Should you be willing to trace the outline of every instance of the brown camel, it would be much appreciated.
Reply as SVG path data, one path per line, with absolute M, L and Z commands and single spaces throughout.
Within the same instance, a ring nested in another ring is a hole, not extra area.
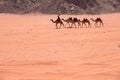
M 92 18 L 90 19 L 94 22 L 95 22 L 95 26 L 98 27 L 103 27 L 104 26 L 103 22 L 101 18 L 96 18 L 95 20 Z
M 52 19 L 50 19 L 52 22 L 56 24 L 56 29 L 62 28 L 61 27 L 62 25 L 64 28 L 64 25 L 62 21 L 58 15 L 57 21 L 56 19 L 55 21 Z M 58 24 L 60 24 L 60 28 L 59 26 L 58 28 Z
M 69 18 L 65 20 L 66 19 L 61 19 L 65 22 L 66 22 L 65 26 L 69 25 L 70 29 L 71 28 L 70 24 L 72 24 L 72 17 L 69 17 Z
M 86 18 L 85 17 L 82 21 L 78 20 L 82 23 L 82 28 L 85 24 L 86 28 L 92 27 L 91 26 L 91 25 L 90 21 Z
M 69 25 L 70 28 L 74 27 L 72 26 L 74 25 L 76 29 L 77 27 L 76 23 L 78 23 L 78 28 L 80 24 L 80 23 L 78 19 L 76 18 L 69 17 L 69 18 L 65 20 L 66 19 L 61 19 L 65 22 L 66 22 L 65 26 L 68 25 Z M 70 24 L 71 24 L 71 25 L 70 26 Z
M 75 25 L 76 28 L 76 22 L 78 25 L 78 29 L 80 25 L 81 27 L 80 19 L 74 18 L 73 17 L 73 21 Z

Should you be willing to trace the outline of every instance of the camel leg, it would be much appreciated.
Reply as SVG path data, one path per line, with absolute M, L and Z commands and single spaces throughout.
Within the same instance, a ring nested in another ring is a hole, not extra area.
M 101 21 L 100 26 L 101 27 L 103 27 L 103 23 Z
M 58 27 L 58 24 L 56 24 L 56 29 L 60 29 Z
M 88 23 L 87 28 L 89 28 L 89 24 Z
M 89 28 L 89 24 L 88 22 L 88 27 L 86 28 Z
M 79 28 L 79 23 L 77 21 L 77 28 Z
M 102 26 L 101 21 L 99 24 L 99 28 Z
M 74 26 L 76 29 L 76 24 L 74 23 L 71 25 Z
M 75 28 L 77 28 L 76 23 L 74 23 Z
M 95 23 L 95 27 L 97 28 L 97 23 Z
M 103 21 L 101 24 L 102 24 L 102 27 L 104 27 Z
M 60 25 L 59 30 L 61 28 L 62 24 L 60 22 Z
M 62 25 L 65 29 L 65 26 L 62 22 Z
M 82 27 L 79 28 L 83 28 L 83 24 L 79 25 Z
M 78 27 L 79 29 L 79 25 L 80 27 L 81 25 L 78 21 Z
M 70 28 L 70 23 L 68 23 L 69 25 Z
M 99 26 L 100 27 L 103 25 L 100 23 Z
M 78 29 L 80 25 L 80 24 L 79 22 L 78 25 Z
M 82 25 L 83 28 L 85 26 L 86 28 L 86 24 L 84 22 Z
M 86 29 L 87 27 L 86 22 L 85 24 Z
M 57 23 L 56 25 L 56 29 L 58 29 Z
M 82 25 L 82 29 L 84 25 L 84 24 L 83 22 Z
M 68 23 L 67 23 L 63 26 L 67 27 L 66 26 L 69 25 L 68 27 L 70 27 L 70 24 Z
M 71 29 L 73 26 L 73 22 L 70 27 Z
M 89 23 L 89 28 L 91 28 L 91 25 Z
M 68 23 L 66 23 L 65 26 L 66 27 Z
M 92 27 L 90 23 L 89 24 L 90 29 Z
M 62 23 L 60 23 L 60 25 L 59 29 L 63 26 L 64 28 L 64 24 Z

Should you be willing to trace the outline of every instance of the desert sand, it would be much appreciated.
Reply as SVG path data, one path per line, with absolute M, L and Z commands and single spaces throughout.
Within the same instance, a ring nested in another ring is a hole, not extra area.
M 81 19 L 85 17 L 90 18 L 88 19 L 93 18 L 100 17 L 103 19 L 104 23 L 105 24 L 103 28 L 95 28 L 92 23 L 93 28 L 73 28 L 71 29 L 67 28 L 55 29 L 55 24 L 53 24 L 50 20 L 51 18 L 55 20 L 56 19 L 56 15 L 48 15 L 40 14 L 34 15 L 32 14 L 26 15 L 0 14 L 0 80 L 120 80 L 120 20 L 120 16 L 119 12 L 114 14 L 110 14 L 92 15 L 63 15 L 60 17 L 65 18 L 66 18 L 70 16 L 72 17 L 76 17 Z

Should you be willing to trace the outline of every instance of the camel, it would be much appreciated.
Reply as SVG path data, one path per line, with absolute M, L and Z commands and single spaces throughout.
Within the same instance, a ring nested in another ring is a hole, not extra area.
M 66 19 L 61 19 L 65 22 L 66 22 L 65 26 L 69 25 L 69 28 L 70 26 L 71 28 L 70 23 L 72 24 L 72 17 L 69 17 L 69 18 L 65 20 Z
M 102 26 L 103 27 L 104 26 L 103 22 L 101 18 L 96 18 L 95 20 L 92 18 L 90 19 L 94 22 L 95 22 L 95 26 L 97 27 L 101 27 Z M 98 25 L 98 23 L 99 23 L 99 24 Z
M 82 23 L 82 28 L 85 24 L 86 28 L 92 27 L 91 26 L 91 25 L 90 21 L 86 18 L 85 17 L 82 21 L 78 20 Z M 88 23 L 88 27 L 87 25 Z
M 80 19 L 74 18 L 73 21 L 76 29 L 76 22 L 78 25 L 78 29 L 79 27 L 81 24 L 80 23 Z
M 75 28 L 77 27 L 76 24 L 77 22 L 78 24 L 78 28 L 80 24 L 80 23 L 78 19 L 76 18 L 71 19 L 73 18 L 71 17 L 69 17 L 69 18 L 65 20 L 66 19 L 61 19 L 65 22 L 66 22 L 65 26 L 68 25 L 69 25 L 70 28 L 72 28 L 74 24 Z M 71 22 L 71 27 L 70 25 Z
M 62 28 L 61 27 L 62 25 L 64 28 L 64 25 L 62 21 L 58 15 L 57 21 L 56 19 L 55 21 L 52 19 L 50 19 L 52 22 L 56 24 L 56 29 Z M 58 24 L 60 24 L 60 28 L 59 26 L 58 28 Z

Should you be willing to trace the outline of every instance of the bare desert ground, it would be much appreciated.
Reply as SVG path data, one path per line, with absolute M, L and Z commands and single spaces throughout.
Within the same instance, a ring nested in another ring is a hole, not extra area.
M 56 15 L 45 15 L 41 14 L 37 15 L 29 14 L 31 15 L 20 15 L 0 14 L 0 80 L 120 80 L 120 20 L 120 16 L 119 12 L 114 14 L 90 15 L 63 15 L 60 17 L 66 18 L 70 16 L 72 17 L 76 17 L 81 19 L 85 17 L 90 18 L 88 19 L 93 18 L 100 17 L 103 19 L 104 23 L 105 24 L 103 28 L 94 28 L 96 27 L 88 28 L 75 28 L 69 29 L 67 28 L 55 29 L 55 24 L 53 24 L 50 20 L 51 18 L 55 20 L 56 19 Z

